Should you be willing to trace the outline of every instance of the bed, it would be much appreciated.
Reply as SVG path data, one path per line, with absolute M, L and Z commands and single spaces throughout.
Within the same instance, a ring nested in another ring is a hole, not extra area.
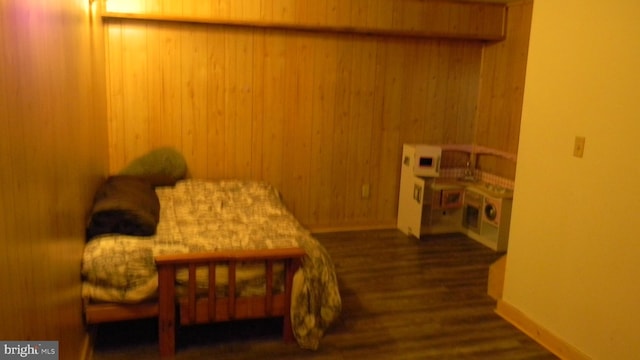
M 285 207 L 277 190 L 265 182 L 234 180 L 212 181 L 189 179 L 179 181 L 172 186 L 152 187 L 147 181 L 128 176 L 113 176 L 97 191 L 87 231 L 88 242 L 85 247 L 82 264 L 82 291 L 85 320 L 89 324 L 153 317 L 159 318 L 159 346 L 161 357 L 173 356 L 175 349 L 175 331 L 178 326 L 248 318 L 282 317 L 284 341 L 296 340 L 302 348 L 316 349 L 325 331 L 340 314 L 341 302 L 334 266 L 327 252 Z

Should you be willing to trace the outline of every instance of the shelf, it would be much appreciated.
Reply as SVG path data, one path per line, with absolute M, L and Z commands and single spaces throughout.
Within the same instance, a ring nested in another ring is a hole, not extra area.
M 359 12 L 344 16 L 337 15 L 342 6 L 338 0 L 328 2 L 324 13 L 303 12 L 300 4 L 281 5 L 282 9 L 268 11 L 261 2 L 254 3 L 253 8 L 247 9 L 232 2 L 228 9 L 213 9 L 213 5 L 206 6 L 195 0 L 180 0 L 170 6 L 162 6 L 133 1 L 101 0 L 101 15 L 104 20 L 120 19 L 188 23 L 305 31 L 379 35 L 430 38 L 444 38 L 478 40 L 503 40 L 505 35 L 507 8 L 505 4 L 487 3 L 464 3 L 457 1 L 419 2 L 399 2 L 392 0 L 381 0 L 377 6 L 389 10 L 382 12 L 372 7 L 363 7 Z

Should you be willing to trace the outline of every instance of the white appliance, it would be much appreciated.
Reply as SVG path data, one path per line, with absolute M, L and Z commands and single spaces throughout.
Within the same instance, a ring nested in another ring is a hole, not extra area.
M 403 152 L 402 167 L 411 170 L 413 175 L 421 177 L 439 177 L 440 173 L 440 162 L 442 153 L 442 149 L 437 146 L 421 144 L 403 144 Z
M 442 233 L 455 231 L 460 227 L 462 200 L 464 190 L 463 186 L 436 184 L 433 179 L 438 177 L 440 172 L 440 160 L 442 151 L 440 147 L 428 145 L 404 144 L 403 149 L 397 221 L 397 226 L 402 232 L 419 238 L 421 234 L 430 233 Z
M 462 221 L 462 225 L 467 235 L 473 239 L 498 252 L 503 252 L 507 250 L 512 202 L 512 198 L 508 197 L 501 197 L 498 195 L 491 195 L 487 192 L 474 189 L 467 188 L 465 192 Z
M 510 222 L 510 217 L 512 205 L 512 198 L 502 198 L 488 195 L 484 197 L 484 204 L 482 216 L 482 220 L 481 237 L 487 241 L 490 247 L 497 251 L 502 252 L 506 251 L 508 246 L 508 241 Z

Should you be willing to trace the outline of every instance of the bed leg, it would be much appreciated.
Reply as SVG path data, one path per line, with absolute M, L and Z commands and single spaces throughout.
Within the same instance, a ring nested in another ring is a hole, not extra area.
M 176 319 L 175 306 L 175 287 L 174 283 L 175 275 L 175 270 L 173 266 L 163 266 L 158 269 L 159 295 L 159 349 L 161 358 L 172 358 L 175 354 L 175 323 Z
M 283 338 L 285 343 L 289 343 L 294 342 L 294 336 L 292 327 L 291 323 L 291 319 L 290 315 L 285 315 L 283 321 L 284 322 L 283 327 Z

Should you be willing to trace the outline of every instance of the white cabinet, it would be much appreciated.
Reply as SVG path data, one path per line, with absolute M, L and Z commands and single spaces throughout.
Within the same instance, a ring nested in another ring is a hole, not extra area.
M 461 185 L 436 183 L 434 178 L 416 176 L 412 162 L 414 158 L 411 146 L 405 146 L 403 153 L 403 161 L 401 172 L 398 207 L 397 226 L 403 233 L 417 237 L 424 234 L 446 233 L 460 231 L 462 219 L 462 202 L 465 188 Z
M 408 235 L 413 235 L 419 237 L 421 233 L 423 208 L 424 190 L 427 184 L 427 179 L 419 177 L 413 175 L 413 172 L 405 171 L 403 165 L 399 195 L 399 200 L 397 222 L 397 227 L 404 233 Z

